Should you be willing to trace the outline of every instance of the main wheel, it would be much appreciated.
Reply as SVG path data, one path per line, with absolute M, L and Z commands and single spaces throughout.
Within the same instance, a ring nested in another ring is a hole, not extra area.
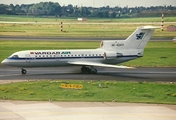
M 24 74 L 28 73 L 27 72 L 25 69 L 21 69 L 21 73 Z
M 94 68 L 94 66 L 91 66 L 91 73 L 93 74 L 97 74 L 97 69 Z
M 86 73 L 91 73 L 91 69 L 87 67 L 86 68 Z
M 88 67 L 83 66 L 81 69 L 82 73 L 95 74 L 97 74 L 97 70 L 93 67 L 91 67 L 91 69 Z
M 86 67 L 84 65 L 81 69 L 82 73 L 86 73 Z
M 87 67 L 83 66 L 81 69 L 82 73 L 91 73 L 91 69 Z
M 95 68 L 92 72 L 93 74 L 97 74 L 97 70 Z

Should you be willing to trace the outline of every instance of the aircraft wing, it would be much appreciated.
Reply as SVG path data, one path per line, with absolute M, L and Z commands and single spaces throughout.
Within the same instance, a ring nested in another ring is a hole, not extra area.
M 134 67 L 120 66 L 113 65 L 100 63 L 93 62 L 83 61 L 72 61 L 67 63 L 69 63 L 70 64 L 75 65 L 79 65 L 83 66 L 81 65 L 86 66 L 91 66 L 104 67 L 117 68 L 130 69 L 134 69 Z

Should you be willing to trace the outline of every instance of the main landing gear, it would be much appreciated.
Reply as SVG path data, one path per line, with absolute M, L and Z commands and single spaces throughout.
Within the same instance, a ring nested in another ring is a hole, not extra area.
M 97 74 L 97 70 L 92 66 L 90 68 L 85 66 L 82 66 L 81 70 L 83 74 L 84 73 L 93 74 Z M 21 72 L 22 74 L 26 74 L 27 72 L 27 70 L 23 68 L 22 67 Z
M 97 74 L 97 70 L 92 66 L 90 68 L 85 66 L 82 66 L 81 70 L 83 74 L 84 73 L 93 74 Z
M 22 68 L 21 71 L 22 74 L 26 74 L 27 72 L 27 70 Z

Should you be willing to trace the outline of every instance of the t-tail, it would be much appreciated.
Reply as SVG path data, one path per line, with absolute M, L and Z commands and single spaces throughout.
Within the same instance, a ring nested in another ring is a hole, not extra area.
M 102 48 L 109 51 L 116 51 L 118 55 L 119 52 L 122 55 L 132 55 L 143 56 L 143 53 L 144 49 L 146 46 L 148 42 L 152 36 L 154 32 L 155 29 L 159 29 L 162 27 L 158 26 L 160 27 L 156 26 L 158 27 L 152 26 L 146 26 L 142 27 L 138 27 L 126 40 L 111 40 L 107 41 L 109 40 L 102 41 L 101 45 L 101 49 Z

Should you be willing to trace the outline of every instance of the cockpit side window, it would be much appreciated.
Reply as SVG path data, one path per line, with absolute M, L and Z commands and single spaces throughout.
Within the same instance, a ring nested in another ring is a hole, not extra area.
M 14 55 L 9 57 L 9 58 L 16 59 L 20 57 L 18 55 Z

